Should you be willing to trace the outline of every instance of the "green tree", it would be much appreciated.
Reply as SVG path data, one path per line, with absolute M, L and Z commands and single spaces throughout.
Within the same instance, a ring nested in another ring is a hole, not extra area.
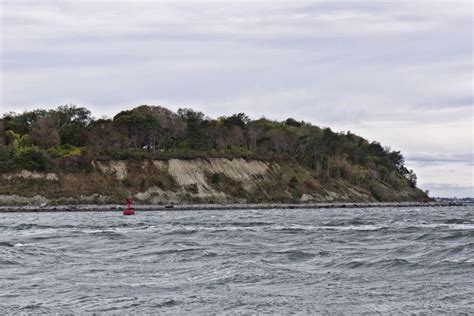
M 180 108 L 178 111 L 178 115 L 185 121 L 186 125 L 186 131 L 185 138 L 187 145 L 190 149 L 201 150 L 205 150 L 209 148 L 208 134 L 207 127 L 209 127 L 209 121 L 205 119 L 205 115 L 201 112 L 198 112 L 188 108 Z
M 4 172 L 9 171 L 12 169 L 12 165 L 13 151 L 11 146 L 0 145 L 0 172 Z
M 241 128 L 241 129 L 245 129 L 247 125 L 250 121 L 249 117 L 244 113 L 240 113 L 236 114 L 231 115 L 233 116 L 225 117 L 223 118 L 223 122 L 224 126 L 228 127 L 237 126 Z
M 5 130 L 11 130 L 20 135 L 28 134 L 34 121 L 35 121 L 39 118 L 46 116 L 48 112 L 42 109 L 37 109 L 39 110 L 26 111 L 21 114 L 19 114 L 12 112 L 5 114 L 3 118 Z

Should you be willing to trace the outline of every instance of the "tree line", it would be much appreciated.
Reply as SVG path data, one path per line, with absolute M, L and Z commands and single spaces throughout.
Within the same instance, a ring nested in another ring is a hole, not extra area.
M 315 176 L 323 181 L 334 178 L 342 178 L 360 185 L 370 181 L 370 177 L 377 177 L 393 186 L 406 184 L 416 188 L 416 175 L 405 167 L 403 155 L 398 151 L 393 151 L 377 142 L 371 142 L 350 132 L 337 133 L 328 128 L 321 128 L 310 123 L 289 118 L 284 121 L 276 121 L 263 118 L 252 120 L 244 112 L 212 119 L 203 113 L 189 108 L 181 108 L 175 113 L 163 107 L 143 105 L 130 110 L 121 111 L 112 118 L 95 119 L 87 108 L 64 104 L 53 110 L 38 109 L 21 113 L 5 113 L 0 119 L 0 172 L 6 172 L 24 169 L 42 171 L 48 171 L 56 168 L 75 171 L 87 171 L 93 159 L 143 159 L 213 157 L 239 157 L 268 160 L 273 159 L 290 159 L 305 165 L 313 170 Z

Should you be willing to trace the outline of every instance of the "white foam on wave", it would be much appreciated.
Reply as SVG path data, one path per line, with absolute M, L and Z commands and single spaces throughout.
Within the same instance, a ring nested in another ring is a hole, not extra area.
M 410 227 L 429 228 L 445 228 L 455 230 L 473 230 L 474 228 L 474 224 L 421 224 L 419 225 L 409 225 Z
M 27 237 L 40 235 L 47 234 L 52 234 L 57 233 L 57 229 L 51 228 L 34 228 L 36 229 L 23 230 L 15 233 L 18 235 L 23 236 L 29 236 Z
M 449 228 L 452 229 L 466 230 L 470 230 L 474 229 L 474 224 L 448 224 Z
M 347 231 L 351 230 L 366 231 L 373 231 L 381 229 L 387 227 L 382 225 L 358 225 L 336 226 L 329 226 L 325 225 L 321 226 L 313 225 L 287 225 L 289 226 L 283 225 L 275 225 L 272 229 L 283 230 L 303 230 L 307 231 L 326 230 L 330 230 Z
M 387 226 L 367 225 L 356 225 L 358 226 L 352 225 L 348 225 L 350 226 L 320 226 L 318 227 L 323 229 L 330 230 L 337 230 L 346 231 L 350 230 L 363 231 L 372 231 L 379 230 L 386 227 Z

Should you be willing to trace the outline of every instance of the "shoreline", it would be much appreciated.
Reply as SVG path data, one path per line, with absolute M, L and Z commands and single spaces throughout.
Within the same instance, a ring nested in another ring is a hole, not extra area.
M 229 210 L 238 210 L 253 209 L 258 210 L 281 209 L 314 209 L 337 208 L 368 208 L 391 207 L 437 207 L 460 206 L 465 206 L 465 203 L 425 202 L 374 202 L 370 203 L 320 203 L 298 204 L 271 203 L 255 204 L 189 204 L 167 205 L 135 205 L 134 207 L 137 212 L 166 211 L 197 211 L 220 210 L 224 211 Z M 123 210 L 125 206 L 119 205 L 91 205 L 71 205 L 17 206 L 0 206 L 0 213 L 45 212 L 117 212 Z

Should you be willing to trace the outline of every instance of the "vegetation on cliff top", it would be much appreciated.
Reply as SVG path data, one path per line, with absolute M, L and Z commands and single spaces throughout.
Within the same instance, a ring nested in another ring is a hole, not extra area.
M 252 120 L 243 113 L 213 119 L 200 112 L 188 108 L 180 109 L 175 113 L 165 108 L 143 105 L 130 110 L 120 112 L 111 119 L 94 119 L 88 109 L 69 105 L 52 110 L 37 110 L 20 113 L 6 113 L 0 120 L 0 172 L 12 172 L 21 170 L 44 171 L 86 172 L 91 170 L 92 161 L 117 159 L 134 160 L 179 158 L 183 159 L 217 157 L 256 159 L 270 161 L 278 160 L 295 161 L 313 171 L 313 176 L 322 183 L 335 179 L 343 179 L 355 185 L 369 189 L 375 179 L 392 188 L 416 187 L 416 175 L 405 167 L 402 153 L 381 146 L 378 142 L 370 142 L 350 132 L 337 133 L 328 128 L 322 128 L 291 118 L 281 122 L 263 118 Z

